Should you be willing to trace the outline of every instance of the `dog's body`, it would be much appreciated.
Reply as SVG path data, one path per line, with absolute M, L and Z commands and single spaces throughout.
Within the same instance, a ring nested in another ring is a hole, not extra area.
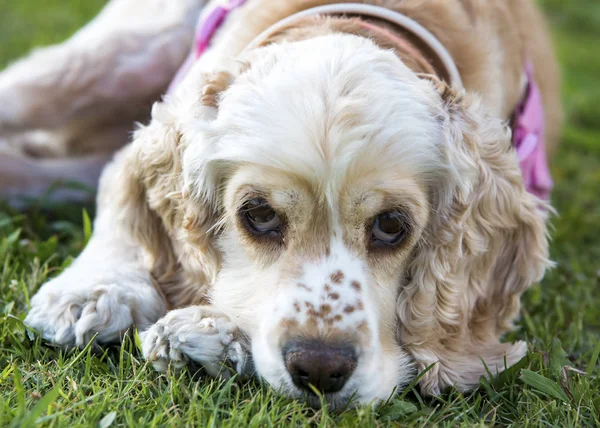
M 152 123 L 136 132 L 133 143 L 121 150 L 101 176 L 94 235 L 83 253 L 63 274 L 44 285 L 35 297 L 26 321 L 57 343 L 82 346 L 97 332 L 99 342 L 114 341 L 133 324 L 143 331 L 143 351 L 159 370 L 194 359 L 216 375 L 225 358 L 235 362 L 238 372 L 247 369 L 249 351 L 259 375 L 291 396 L 301 396 L 308 381 L 323 390 L 331 404 L 342 403 L 355 393 L 359 403 L 383 400 L 422 369 L 434 364 L 419 382 L 424 393 L 435 394 L 447 386 L 470 389 L 486 371 L 482 361 L 494 372 L 524 355 L 524 343 L 502 344 L 499 340 L 518 311 L 520 293 L 543 275 L 547 261 L 546 204 L 525 190 L 506 126 L 525 92 L 524 65 L 531 60 L 544 101 L 548 147 L 556 146 L 560 124 L 556 67 L 541 16 L 530 2 L 515 0 L 386 0 L 365 2 L 400 12 L 428 28 L 448 50 L 460 71 L 467 95 L 458 94 L 441 80 L 446 77 L 411 38 L 382 23 L 375 33 L 357 17 L 305 17 L 269 35 L 255 49 L 246 49 L 258 35 L 277 22 L 304 9 L 337 2 L 322 0 L 250 0 L 228 17 L 211 44 L 178 87 L 152 110 Z M 10 109 L 0 106 L 0 129 L 26 141 L 26 130 L 46 128 L 45 135 L 66 135 L 75 128 L 83 139 L 112 130 L 117 134 L 165 89 L 189 49 L 203 1 L 156 1 L 113 0 L 99 18 L 67 45 L 34 55 L 0 76 L 0 99 L 16 99 Z M 51 77 L 34 83 L 17 73 L 56 57 L 55 74 L 101 43 L 110 58 L 131 55 L 114 40 L 119 29 L 163 42 L 141 47 L 133 73 L 113 73 L 109 64 L 84 84 L 55 87 Z M 99 155 L 122 143 L 118 138 L 84 149 Z M 44 151 L 56 153 L 72 152 L 72 135 Z M 126 21 L 140 13 L 137 26 Z

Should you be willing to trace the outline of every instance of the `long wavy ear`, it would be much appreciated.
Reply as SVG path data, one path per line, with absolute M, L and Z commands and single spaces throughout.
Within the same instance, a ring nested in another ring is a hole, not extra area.
M 525 343 L 500 343 L 501 335 L 512 328 L 512 322 L 518 312 L 520 295 L 531 284 L 540 280 L 549 264 L 546 219 L 549 206 L 524 189 L 516 154 L 511 147 L 510 133 L 505 124 L 486 115 L 479 102 L 457 93 L 441 82 L 434 82 L 444 106 L 439 119 L 444 122 L 446 141 L 441 153 L 448 168 L 439 182 L 432 184 L 432 218 L 408 268 L 407 282 L 400 294 L 398 309 L 400 325 L 400 340 L 411 350 L 421 369 L 434 364 L 419 382 L 424 394 L 438 394 L 444 388 L 452 385 L 462 390 L 474 387 L 486 372 L 483 361 L 492 372 L 498 372 L 517 361 L 526 351 Z
M 119 218 L 117 222 L 122 231 L 122 235 L 130 237 L 145 250 L 154 276 L 172 307 L 201 303 L 219 268 L 219 254 L 214 245 L 215 226 L 219 217 L 219 208 L 216 200 L 201 198 L 199 194 L 214 194 L 214 190 L 204 189 L 200 192 L 192 192 L 186 187 L 184 165 L 185 150 L 208 150 L 205 146 L 207 142 L 194 138 L 186 138 L 181 120 L 201 123 L 214 117 L 218 104 L 218 97 L 231 81 L 231 76 L 225 72 L 203 76 L 201 89 L 194 92 L 187 91 L 187 96 L 155 103 L 150 123 L 137 129 L 132 143 L 120 152 L 105 179 L 113 182 L 106 188 L 113 189 L 100 194 L 99 205 L 113 206 Z

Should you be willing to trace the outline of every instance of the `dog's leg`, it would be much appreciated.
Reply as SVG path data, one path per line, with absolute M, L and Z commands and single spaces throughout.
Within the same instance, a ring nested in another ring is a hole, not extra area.
M 167 303 L 154 282 L 148 267 L 148 256 L 136 238 L 136 229 L 130 226 L 130 222 L 141 228 L 148 225 L 150 220 L 136 217 L 134 209 L 142 203 L 143 195 L 138 192 L 131 165 L 126 162 L 132 146 L 128 146 L 116 156 L 115 161 L 104 170 L 100 183 L 98 198 L 98 211 L 94 226 L 93 236 L 80 256 L 62 274 L 43 285 L 31 301 L 31 309 L 24 322 L 41 332 L 45 338 L 58 344 L 84 346 L 97 333 L 97 342 L 106 343 L 117 341 L 126 330 L 134 325 L 143 330 L 156 322 L 166 311 Z
M 25 323 L 41 332 L 45 339 L 61 345 L 84 347 L 97 334 L 97 343 L 109 343 L 119 341 L 124 332 L 134 325 L 141 329 L 149 328 L 166 310 L 166 304 L 160 292 L 154 286 L 150 273 L 144 269 L 139 251 L 105 231 L 101 233 L 96 232 L 83 252 L 72 265 L 59 276 L 43 285 L 31 301 L 31 309 L 26 318 Z
M 58 131 L 34 131 L 0 141 L 0 198 L 5 198 L 15 205 L 23 205 L 26 199 L 36 199 L 47 195 L 51 201 L 67 200 L 72 201 L 89 200 L 98 185 L 98 179 L 102 170 L 117 149 L 125 145 L 131 133 L 131 127 L 129 126 L 103 127 L 68 139 L 74 146 L 71 150 L 63 145 L 65 134 Z M 61 185 L 70 182 L 82 184 L 91 191 Z M 58 186 L 50 195 L 48 191 L 54 186 Z
M 165 89 L 188 53 L 192 42 L 194 25 L 205 0 L 111 0 L 95 19 L 64 43 L 41 49 L 15 63 L 0 74 L 0 135 L 30 130 L 55 129 L 77 122 L 87 122 L 92 126 L 112 120 L 129 121 L 139 118 L 140 111 L 148 111 L 152 100 L 156 99 Z
M 192 306 L 182 309 L 172 310 L 141 335 L 143 354 L 159 372 L 167 371 L 169 364 L 175 368 L 179 368 L 192 361 L 202 365 L 207 372 L 213 376 L 220 375 L 226 377 L 230 375 L 229 371 L 224 370 L 224 363 L 229 362 L 238 374 L 243 374 L 247 365 L 247 359 L 242 342 L 242 336 L 237 328 L 226 315 L 213 308 L 206 306 Z
M 74 201 L 89 200 L 92 196 L 97 184 L 102 169 L 110 159 L 110 154 L 100 154 L 77 157 L 46 159 L 27 158 L 18 154 L 0 151 L 0 198 L 6 199 L 10 203 L 16 206 L 26 205 L 26 199 L 38 199 L 47 195 L 50 201 L 70 200 Z M 81 184 L 86 188 L 77 188 L 70 186 L 62 186 L 70 182 Z M 53 185 L 57 186 L 56 190 L 48 194 Z
M 120 121 L 116 123 L 102 123 L 92 127 L 92 123 L 76 123 L 56 129 L 27 131 L 9 135 L 0 139 L 0 151 L 4 145 L 25 156 L 37 159 L 56 158 L 104 153 L 113 153 L 128 142 L 134 129 L 133 121 Z

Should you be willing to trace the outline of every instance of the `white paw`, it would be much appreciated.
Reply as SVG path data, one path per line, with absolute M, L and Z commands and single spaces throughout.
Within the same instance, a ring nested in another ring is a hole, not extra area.
M 206 307 L 194 306 L 171 311 L 146 331 L 141 334 L 143 354 L 147 360 L 151 362 L 157 371 L 165 372 L 170 364 L 176 368 L 184 367 L 190 360 L 200 363 L 211 376 L 229 377 L 230 373 L 226 368 L 224 363 L 231 362 L 237 373 L 243 373 L 247 360 L 246 354 L 239 340 L 240 334 L 236 326 L 223 314 Z
M 96 285 L 78 284 L 67 284 L 59 277 L 43 286 L 31 301 L 31 308 L 24 322 L 31 327 L 41 332 L 44 338 L 57 344 L 83 347 L 97 334 L 97 343 L 110 343 L 120 340 L 125 331 L 135 324 L 144 329 L 164 313 L 165 307 L 162 297 L 151 287 L 146 284 L 130 284 L 100 283 Z

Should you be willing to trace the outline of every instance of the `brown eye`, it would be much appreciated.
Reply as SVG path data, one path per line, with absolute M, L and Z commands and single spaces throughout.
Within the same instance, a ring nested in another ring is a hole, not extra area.
M 248 201 L 243 206 L 241 212 L 249 229 L 254 232 L 260 234 L 266 234 L 270 232 L 279 232 L 280 227 L 282 222 L 280 217 L 263 198 L 256 198 Z
M 372 241 L 374 244 L 393 245 L 397 244 L 405 238 L 407 234 L 407 222 L 404 215 L 395 211 L 379 214 L 376 218 L 372 230 Z

